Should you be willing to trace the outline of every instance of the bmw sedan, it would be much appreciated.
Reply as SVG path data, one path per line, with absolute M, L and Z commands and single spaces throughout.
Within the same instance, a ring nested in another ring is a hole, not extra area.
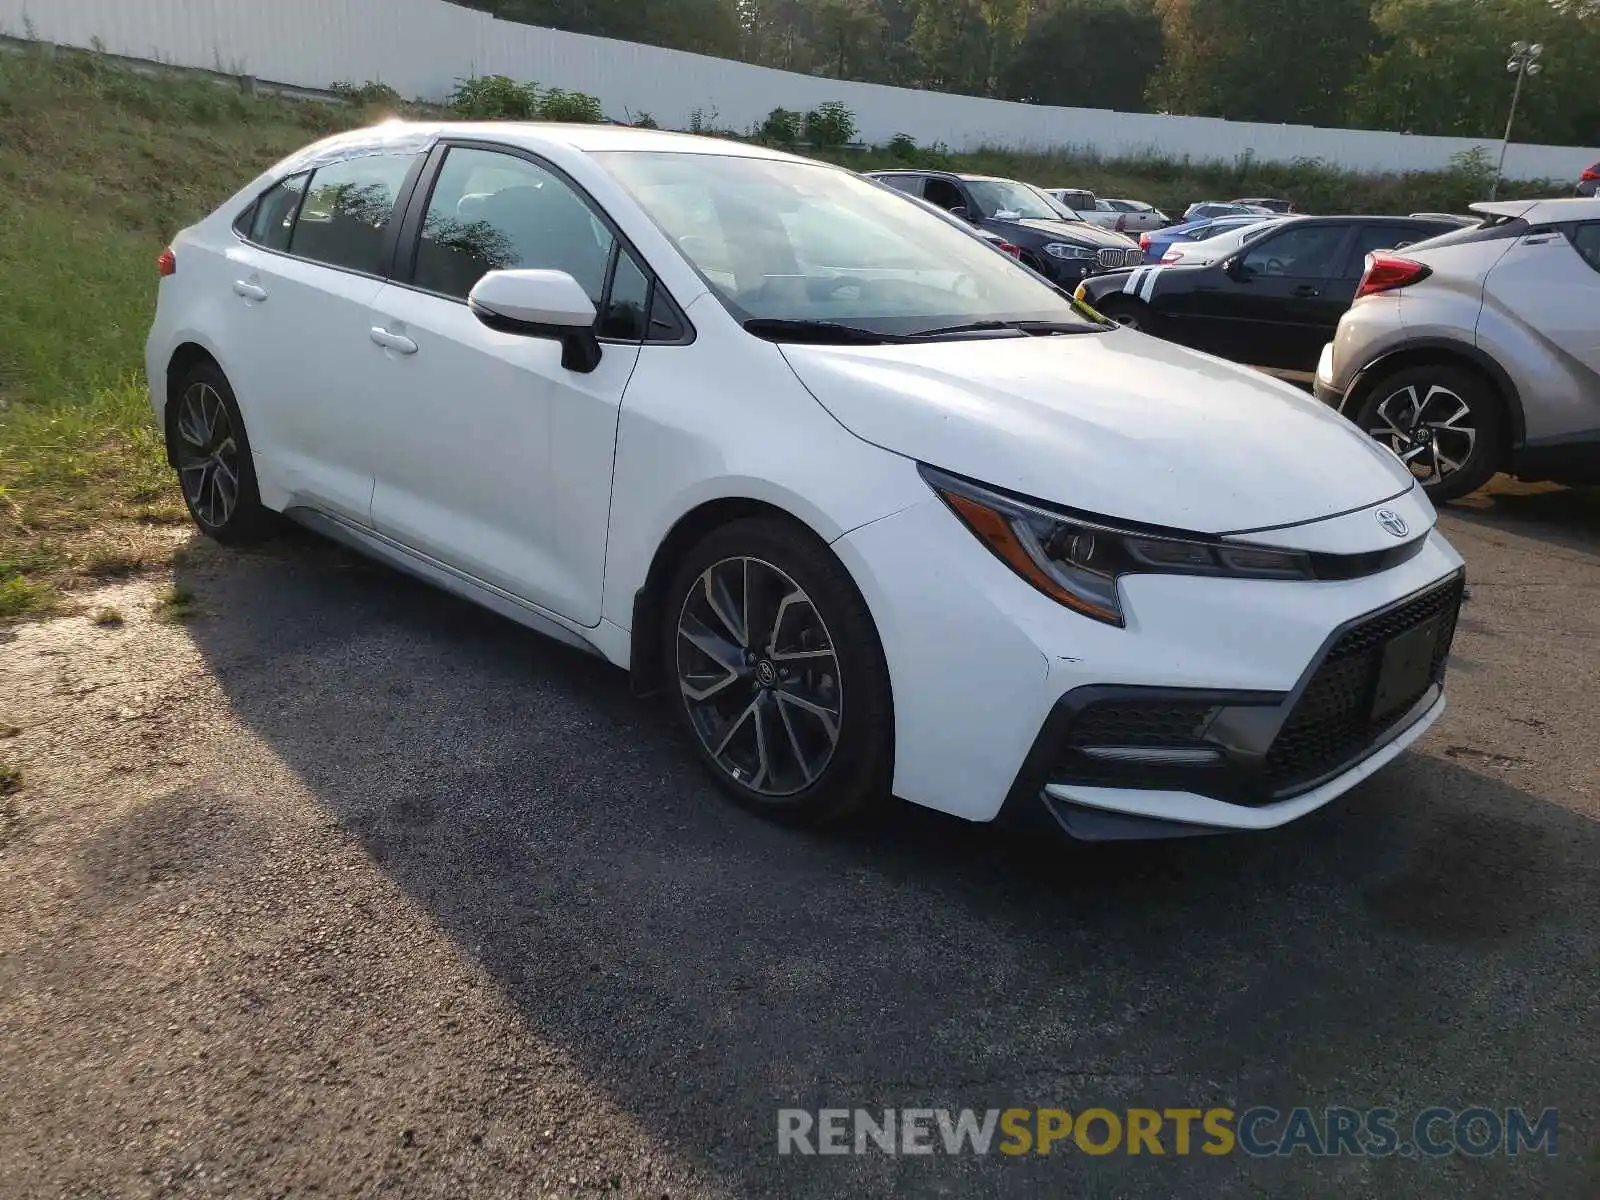
M 1271 829 L 1323 806 L 1389 761 L 1438 718 L 1463 576 L 1426 497 L 1394 455 L 1310 398 L 1256 374 L 1105 322 L 1006 255 L 845 170 L 748 145 L 610 126 L 393 123 L 319 142 L 260 175 L 161 254 L 159 304 L 146 351 L 152 403 L 189 510 L 204 534 L 246 544 L 287 517 L 627 670 L 638 691 L 662 693 L 706 769 L 734 800 L 781 821 L 824 822 L 893 796 L 963 817 L 1110 838 Z

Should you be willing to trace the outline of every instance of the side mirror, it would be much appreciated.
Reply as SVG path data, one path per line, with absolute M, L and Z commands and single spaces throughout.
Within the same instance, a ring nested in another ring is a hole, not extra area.
M 601 359 L 600 347 L 594 331 L 597 310 L 585 291 L 568 272 L 539 269 L 496 270 L 484 274 L 468 295 L 469 308 L 480 323 L 502 332 L 558 340 L 562 346 L 561 366 L 581 374 L 594 371 Z
M 1236 255 L 1224 261 L 1222 265 L 1222 270 L 1225 275 L 1236 281 L 1244 281 L 1250 278 L 1254 272 L 1244 265 L 1242 256 Z

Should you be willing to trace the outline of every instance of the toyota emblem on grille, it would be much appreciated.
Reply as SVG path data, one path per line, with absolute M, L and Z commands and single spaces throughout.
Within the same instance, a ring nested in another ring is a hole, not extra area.
M 1400 515 L 1389 509 L 1377 510 L 1376 518 L 1383 528 L 1396 537 L 1404 537 L 1408 532 L 1408 525 Z

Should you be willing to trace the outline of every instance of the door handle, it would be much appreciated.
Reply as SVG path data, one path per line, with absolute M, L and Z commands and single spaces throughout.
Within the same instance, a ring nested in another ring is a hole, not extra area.
M 245 280 L 237 280 L 232 283 L 232 288 L 235 294 L 248 300 L 259 301 L 265 301 L 268 297 L 268 292 L 263 287 Z
M 1297 298 L 1315 298 L 1320 296 L 1320 289 L 1312 285 L 1301 285 L 1294 289 L 1293 296 Z
M 403 355 L 410 355 L 417 352 L 418 346 L 414 341 L 407 337 L 389 332 L 381 327 L 375 326 L 370 329 L 371 340 L 386 349 L 392 350 Z

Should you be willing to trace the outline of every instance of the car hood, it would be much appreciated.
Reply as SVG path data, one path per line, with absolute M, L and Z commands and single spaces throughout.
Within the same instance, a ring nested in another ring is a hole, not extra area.
M 803 384 L 841 424 L 865 440 L 922 462 L 1024 495 L 1093 514 L 1196 532 L 1225 533 L 1307 522 L 1358 509 L 1407 491 L 1413 479 L 1395 456 L 1308 395 L 1249 370 L 1129 330 L 1047 337 L 975 339 L 876 346 L 784 345 L 781 350 Z
M 1127 248 L 1132 240 L 1123 235 L 1098 227 L 1086 221 L 1069 222 L 1034 219 L 1000 220 L 992 218 L 985 222 L 985 227 L 1003 231 L 1025 231 L 1086 246 Z

